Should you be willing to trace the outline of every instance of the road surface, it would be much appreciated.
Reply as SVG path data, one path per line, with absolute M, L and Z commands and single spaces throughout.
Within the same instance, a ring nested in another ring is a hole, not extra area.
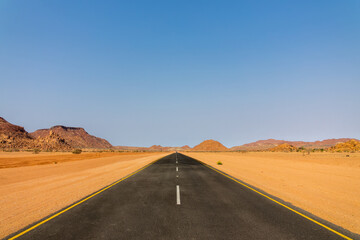
M 15 239 L 63 239 L 169 239 L 294 239 L 314 239 L 318 240 L 345 239 L 333 232 L 295 213 L 217 172 L 195 160 L 179 153 L 169 155 L 152 164 L 143 170 L 65 212 Z

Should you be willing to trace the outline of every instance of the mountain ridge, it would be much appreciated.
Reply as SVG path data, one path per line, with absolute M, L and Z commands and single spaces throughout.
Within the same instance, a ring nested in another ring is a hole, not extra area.
M 300 147 L 309 148 L 317 148 L 317 149 L 333 147 L 334 146 L 338 143 L 341 143 L 349 141 L 355 138 L 334 138 L 332 139 L 318 140 L 313 142 L 297 141 L 276 140 L 276 139 L 259 140 L 254 142 L 249 143 L 238 146 L 235 146 L 231 148 L 232 151 L 247 150 L 267 150 L 271 148 L 273 148 L 282 144 L 288 144 L 298 148 Z
M 24 127 L 10 123 L 2 117 L 0 117 L 0 148 L 5 149 L 21 149 L 25 150 L 29 149 L 52 150 L 68 151 L 75 148 L 112 148 L 112 145 L 104 139 L 93 136 L 87 133 L 84 128 L 78 127 L 69 127 L 58 125 L 52 127 L 48 129 L 40 129 L 30 133 L 27 132 Z
M 91 135 L 87 132 L 86 132 L 84 128 L 78 127 L 69 127 L 61 125 L 57 125 L 47 129 L 39 129 L 29 134 L 35 139 L 39 138 L 43 138 L 54 133 L 58 135 L 65 140 L 68 144 L 74 148 L 112 148 L 112 146 L 107 140 Z
M 0 148 L 5 149 L 33 149 L 38 148 L 42 150 L 62 150 L 67 151 L 75 148 L 108 149 L 114 149 L 128 151 L 240 151 L 244 150 L 253 151 L 279 149 L 275 147 L 280 145 L 287 144 L 296 148 L 325 149 L 333 148 L 335 145 L 347 142 L 353 140 L 360 141 L 354 138 L 337 138 L 321 140 L 311 142 L 301 141 L 290 141 L 273 139 L 261 140 L 233 147 L 229 149 L 219 142 L 212 139 L 206 140 L 197 145 L 192 148 L 187 145 L 180 147 L 164 147 L 160 145 L 153 145 L 149 147 L 112 146 L 107 140 L 91 135 L 83 127 L 71 127 L 58 125 L 48 128 L 39 129 L 31 133 L 27 132 L 24 127 L 12 124 L 7 121 L 2 117 L 0 117 Z M 337 147 L 343 149 L 345 147 Z

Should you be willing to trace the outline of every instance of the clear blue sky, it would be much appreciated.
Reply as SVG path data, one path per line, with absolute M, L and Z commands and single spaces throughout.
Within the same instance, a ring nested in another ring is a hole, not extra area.
M 1 0 L 0 5 L 0 116 L 31 131 L 59 124 L 84 127 L 89 133 L 105 138 L 115 145 L 149 146 L 153 144 L 170 145 L 194 145 L 205 139 L 212 138 L 220 141 L 229 147 L 261 139 L 310 140 L 344 137 L 360 138 L 360 0 L 289 1 L 184 1 L 73 1 Z

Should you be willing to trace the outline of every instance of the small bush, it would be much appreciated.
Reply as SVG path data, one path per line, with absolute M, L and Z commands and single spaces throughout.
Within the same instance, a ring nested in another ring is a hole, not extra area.
M 80 149 L 76 149 L 71 152 L 74 154 L 81 154 L 82 152 L 82 150 Z
M 223 164 L 220 160 L 219 162 L 218 160 L 217 165 L 223 165 Z
M 40 149 L 34 149 L 33 152 L 33 154 L 39 154 L 40 153 Z

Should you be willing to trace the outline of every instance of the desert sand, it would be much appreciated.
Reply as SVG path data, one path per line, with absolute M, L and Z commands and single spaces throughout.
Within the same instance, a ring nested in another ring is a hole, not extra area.
M 133 155 L 140 155 L 145 153 L 137 152 L 84 152 L 80 154 L 73 154 L 70 152 L 56 152 L 52 153 L 46 152 L 42 152 L 38 154 L 34 154 L 31 152 L 0 152 L 0 168 L 18 167 L 49 164 L 54 164 L 72 161 L 76 161 L 80 160 L 89 159 L 99 158 L 120 155 L 118 156 Z
M 360 233 L 360 153 L 313 153 L 303 156 L 303 153 L 286 153 L 256 152 L 240 153 L 230 152 L 208 153 L 186 152 L 185 154 L 212 166 L 229 174 L 234 177 L 239 179 L 270 194 L 309 212 L 319 217 L 358 234 Z M 221 161 L 224 165 L 217 165 L 217 161 Z
M 169 154 L 170 153 L 93 153 L 76 155 L 69 153 L 45 153 L 37 155 L 29 153 L 0 153 L 0 162 L 3 167 L 0 171 L 0 239 L 67 206 L 76 201 L 96 191 L 133 172 L 151 162 Z M 20 167 L 21 164 L 25 165 L 34 164 L 34 161 L 41 165 Z M 4 166 L 13 166 L 10 168 L 4 168 Z M 53 164 L 55 160 L 58 164 Z

